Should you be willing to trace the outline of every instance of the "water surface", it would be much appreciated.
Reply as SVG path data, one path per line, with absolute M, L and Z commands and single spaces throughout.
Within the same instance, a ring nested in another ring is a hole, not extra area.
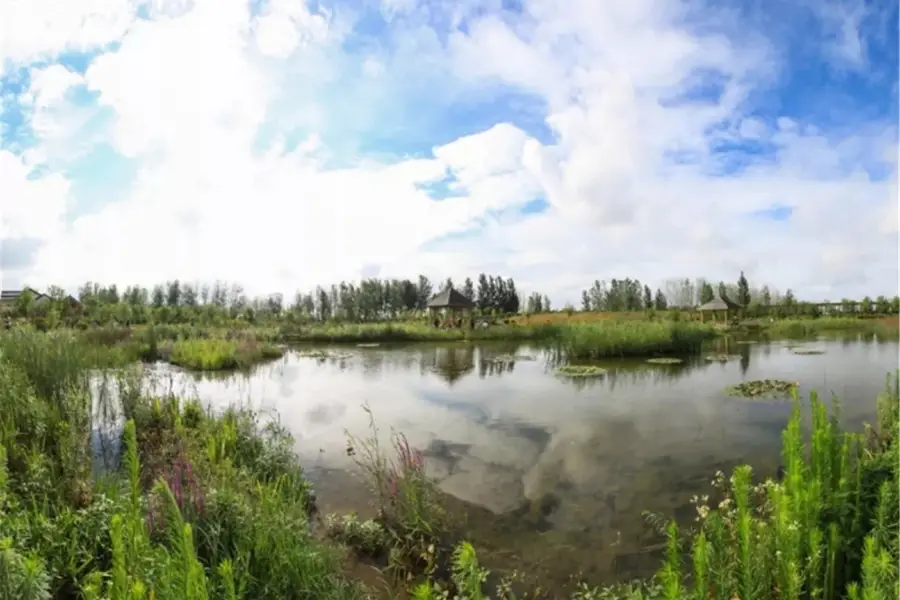
M 841 396 L 843 424 L 855 430 L 874 420 L 875 398 L 900 356 L 897 343 L 858 337 L 842 340 L 808 342 L 805 346 L 825 350 L 826 355 L 796 356 L 783 342 L 744 344 L 719 339 L 709 351 L 737 354 L 742 358 L 723 364 L 694 359 L 677 366 L 648 365 L 640 361 L 609 361 L 607 376 L 589 381 L 559 378 L 539 350 L 510 344 L 484 345 L 462 343 L 384 348 L 339 348 L 345 358 L 320 360 L 293 353 L 244 377 L 200 378 L 180 373 L 180 384 L 216 406 L 241 401 L 266 410 L 274 409 L 297 438 L 297 450 L 317 485 L 320 502 L 327 509 L 363 509 L 369 500 L 357 480 L 346 474 L 353 465 L 346 452 L 345 431 L 366 436 L 370 417 L 360 406 L 369 405 L 384 436 L 393 427 L 426 455 L 426 468 L 445 492 L 468 504 L 471 534 L 495 566 L 532 571 L 545 586 L 565 586 L 571 574 L 601 583 L 648 574 L 658 563 L 659 536 L 641 517 L 644 509 L 690 521 L 694 517 L 690 496 L 707 493 L 713 473 L 747 462 L 763 475 L 774 475 L 779 463 L 781 432 L 792 410 L 789 402 L 749 400 L 726 396 L 725 388 L 746 379 L 786 379 L 800 382 L 801 396 L 816 388 L 824 397 Z M 532 357 L 503 365 L 490 362 L 501 353 Z

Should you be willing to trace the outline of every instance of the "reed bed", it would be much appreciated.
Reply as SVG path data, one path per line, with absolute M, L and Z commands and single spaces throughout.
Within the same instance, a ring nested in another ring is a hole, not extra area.
M 557 347 L 568 360 L 579 361 L 619 357 L 648 357 L 656 355 L 680 356 L 699 353 L 705 340 L 715 337 L 716 333 L 712 326 L 693 322 L 652 322 L 607 320 L 590 323 L 580 323 L 560 328 L 556 341 Z
M 247 339 L 236 341 L 220 339 L 185 339 L 161 347 L 159 351 L 160 356 L 172 364 L 188 369 L 209 371 L 239 369 L 247 368 L 265 361 L 280 358 L 284 353 L 283 349 L 273 344 L 259 342 L 253 339 Z
M 900 337 L 900 328 L 895 320 L 872 318 L 828 317 L 797 319 L 796 318 L 780 319 L 768 324 L 763 324 L 765 330 L 770 336 L 787 337 L 807 337 L 820 334 L 846 332 L 861 333 L 871 333 L 891 339 Z
M 422 322 L 383 322 L 363 324 L 332 324 L 311 326 L 289 327 L 282 328 L 282 339 L 289 342 L 338 343 L 372 343 L 483 340 L 529 340 L 538 341 L 551 339 L 558 335 L 560 328 L 553 325 L 529 326 L 505 325 L 495 325 L 485 328 L 436 328 Z

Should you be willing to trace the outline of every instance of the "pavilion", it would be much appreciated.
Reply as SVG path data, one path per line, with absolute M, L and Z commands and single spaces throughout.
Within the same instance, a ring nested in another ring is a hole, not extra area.
M 701 321 L 705 321 L 707 312 L 712 314 L 714 322 L 718 321 L 719 314 L 724 317 L 724 322 L 728 322 L 731 317 L 740 311 L 743 307 L 723 295 L 718 295 L 712 300 L 702 305 L 697 309 L 701 314 Z
M 432 298 L 427 305 L 429 320 L 435 327 L 445 326 L 456 327 L 461 327 L 467 319 L 471 325 L 471 313 L 475 306 L 471 300 L 453 288 L 449 287 Z

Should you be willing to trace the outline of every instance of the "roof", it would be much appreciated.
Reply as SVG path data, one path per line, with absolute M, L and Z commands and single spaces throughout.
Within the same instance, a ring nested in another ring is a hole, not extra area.
M 22 290 L 4 290 L 0 291 L 0 303 L 12 303 L 16 302 L 23 292 L 27 290 L 31 292 L 35 299 L 39 299 L 47 296 L 45 294 L 38 292 L 32 288 L 26 287 Z
M 474 303 L 468 298 L 459 292 L 452 288 L 448 288 L 443 291 L 432 298 L 428 303 L 428 308 L 474 308 Z
M 725 296 L 715 296 L 713 300 L 702 305 L 697 309 L 700 311 L 732 310 L 743 308 L 740 305 L 732 301 Z

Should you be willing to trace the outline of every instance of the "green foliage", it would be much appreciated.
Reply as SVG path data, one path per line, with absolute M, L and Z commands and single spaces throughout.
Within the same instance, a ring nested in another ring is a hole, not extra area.
M 283 353 L 283 349 L 271 344 L 261 343 L 251 339 L 247 339 L 236 341 L 212 338 L 214 339 L 187 339 L 174 342 L 171 347 L 162 353 L 173 364 L 195 370 L 225 370 L 248 367 L 263 361 L 281 357 Z

